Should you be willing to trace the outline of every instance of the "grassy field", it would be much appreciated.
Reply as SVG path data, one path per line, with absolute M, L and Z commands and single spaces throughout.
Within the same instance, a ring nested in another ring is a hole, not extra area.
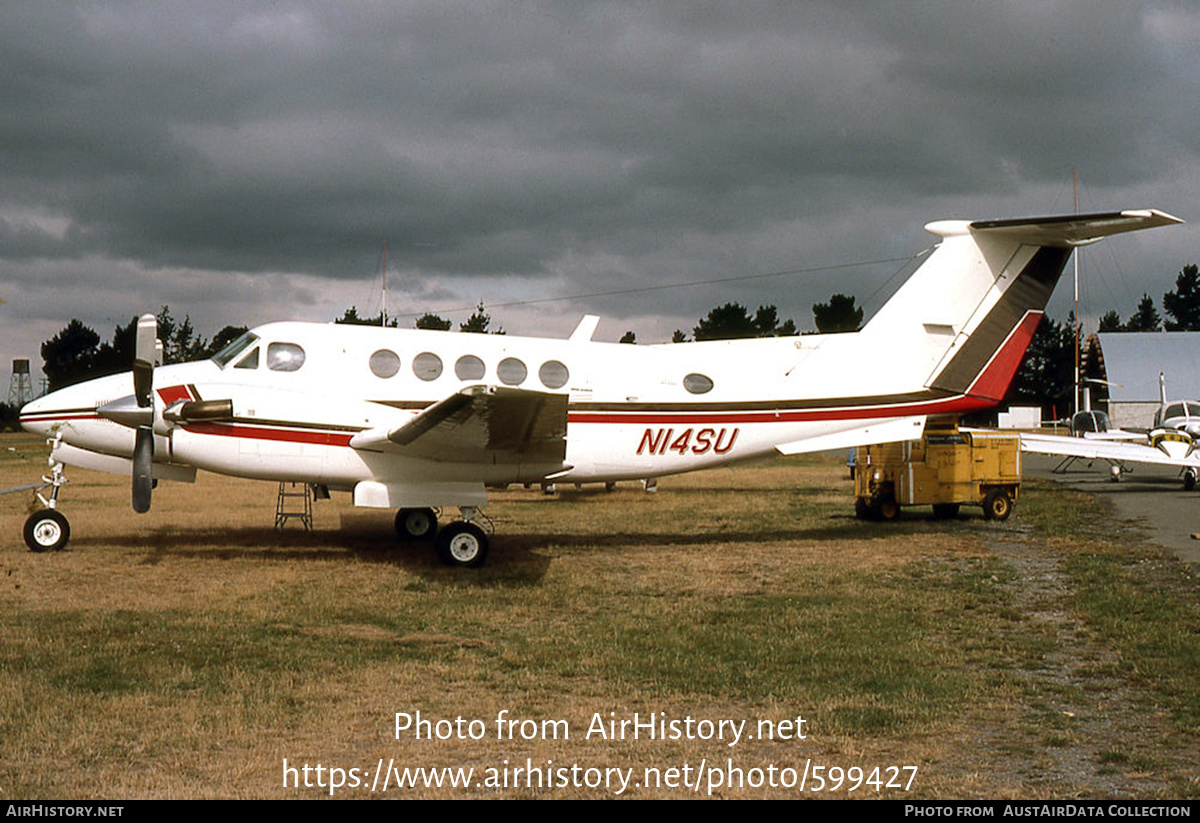
M 364 797 L 644 797 L 1200 798 L 1200 613 L 1196 572 L 1147 547 L 1132 526 L 1107 520 L 1056 486 L 1028 485 L 1008 523 L 985 523 L 976 509 L 946 523 L 914 508 L 893 525 L 856 521 L 846 469 L 836 459 L 813 458 L 662 480 L 657 495 L 625 483 L 614 492 L 563 490 L 553 498 L 523 489 L 497 493 L 487 510 L 497 529 L 487 567 L 477 570 L 444 569 L 427 546 L 396 544 L 389 512 L 354 510 L 345 495 L 316 503 L 316 531 L 272 530 L 275 486 L 203 475 L 195 486 L 162 484 L 148 516 L 129 512 L 126 480 L 74 469 L 61 500 L 74 534 L 64 553 L 30 554 L 19 537 L 30 494 L 0 496 L 0 798 L 292 798 L 325 796 Z M 45 448 L 35 437 L 0 436 L 0 489 L 33 481 L 43 469 Z M 473 768 L 469 787 L 396 786 L 396 769 Z M 635 716 L 657 722 L 655 738 L 609 735 Z

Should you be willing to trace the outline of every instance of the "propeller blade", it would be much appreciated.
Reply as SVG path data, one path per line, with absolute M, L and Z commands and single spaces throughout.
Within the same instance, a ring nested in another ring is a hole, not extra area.
M 150 425 L 140 422 L 137 428 L 133 461 L 131 500 L 133 509 L 139 513 L 146 513 L 150 508 L 153 484 L 152 469 L 154 448 L 153 419 L 154 414 L 153 373 L 158 360 L 157 321 L 153 314 L 145 314 L 138 318 L 133 368 L 134 396 L 138 407 L 150 411 Z
M 152 466 L 154 447 L 154 439 L 153 430 L 148 427 L 142 426 L 137 429 L 133 459 L 132 492 L 132 506 L 135 512 L 144 513 L 150 509 L 153 482 L 152 473 Z
M 133 370 L 134 390 L 138 405 L 143 408 L 152 406 L 153 371 L 157 361 L 157 320 L 154 314 L 145 314 L 138 319 Z

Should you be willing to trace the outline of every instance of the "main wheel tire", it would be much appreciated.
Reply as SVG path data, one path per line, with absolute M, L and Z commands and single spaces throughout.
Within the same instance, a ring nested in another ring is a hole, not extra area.
M 893 497 L 889 496 L 879 496 L 872 499 L 869 505 L 868 509 L 871 519 L 878 521 L 889 522 L 894 521 L 899 517 L 900 507 Z
M 437 517 L 432 508 L 402 508 L 397 512 L 395 520 L 395 530 L 402 540 L 431 540 L 437 532 Z
M 1187 469 L 1184 474 L 1183 484 L 1186 491 L 1191 491 L 1195 488 L 1197 481 L 1197 472 L 1193 469 Z
M 31 515 L 26 521 L 24 527 L 24 539 L 30 550 L 35 552 L 58 551 L 65 547 L 70 537 L 70 529 L 68 519 L 58 511 L 51 509 L 45 509 Z
M 483 530 L 473 523 L 460 521 L 446 526 L 439 534 L 436 542 L 439 559 L 447 565 L 473 568 L 482 566 L 486 559 L 488 551 L 488 539 Z
M 1006 491 L 1002 489 L 994 489 L 986 495 L 983 505 L 983 513 L 986 520 L 998 520 L 1003 521 L 1007 519 L 1012 511 L 1013 503 Z

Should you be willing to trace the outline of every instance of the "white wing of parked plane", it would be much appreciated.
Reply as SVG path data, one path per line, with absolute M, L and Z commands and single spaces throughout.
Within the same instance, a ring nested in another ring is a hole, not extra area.
M 1071 457 L 1091 460 L 1100 459 L 1115 463 L 1138 463 L 1200 469 L 1200 452 L 1194 452 L 1183 457 L 1172 457 L 1160 449 L 1145 443 L 1074 437 L 1057 435 L 1029 434 L 1021 433 L 1021 451 L 1063 457 Z

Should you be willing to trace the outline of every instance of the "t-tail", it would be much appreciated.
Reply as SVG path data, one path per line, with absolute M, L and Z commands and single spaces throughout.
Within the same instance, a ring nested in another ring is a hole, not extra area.
M 903 352 L 907 386 L 923 385 L 926 398 L 961 398 L 950 411 L 963 411 L 995 405 L 1003 398 L 1033 336 L 1051 294 L 1074 248 L 1120 233 L 1181 223 L 1180 219 L 1156 210 L 1132 210 L 1119 212 L 990 221 L 937 221 L 925 227 L 943 240 L 931 256 L 864 328 L 861 333 L 884 351 Z

